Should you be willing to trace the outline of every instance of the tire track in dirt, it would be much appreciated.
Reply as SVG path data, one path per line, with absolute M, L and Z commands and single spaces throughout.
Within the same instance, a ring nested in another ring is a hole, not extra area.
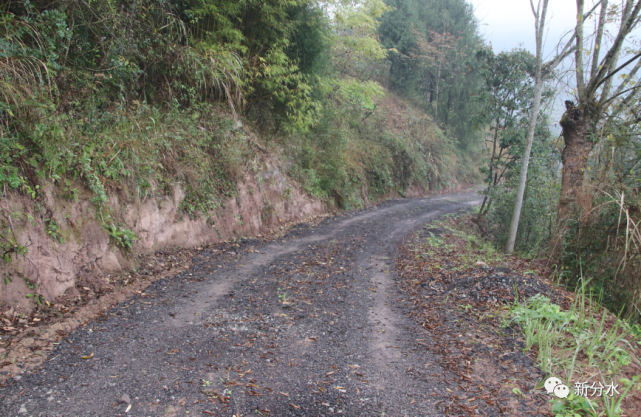
M 99 415 L 160 416 L 196 415 L 245 416 L 307 416 L 312 415 L 395 416 L 440 415 L 434 404 L 447 385 L 437 377 L 442 371 L 427 351 L 416 349 L 417 325 L 402 314 L 403 298 L 394 285 L 394 262 L 398 242 L 415 227 L 439 215 L 480 203 L 477 193 L 462 193 L 439 198 L 390 201 L 373 208 L 326 220 L 316 227 L 302 224 L 276 243 L 250 241 L 241 246 L 233 259 L 224 263 L 205 253 L 187 272 L 154 283 L 142 294 L 113 308 L 102 318 L 74 331 L 54 349 L 44 366 L 34 372 L 28 372 L 0 387 L 0 415 L 93 416 Z

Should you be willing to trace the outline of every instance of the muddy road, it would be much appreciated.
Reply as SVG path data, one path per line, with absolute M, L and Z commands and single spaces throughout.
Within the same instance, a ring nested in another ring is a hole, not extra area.
M 397 244 L 411 231 L 434 218 L 481 203 L 475 191 L 434 198 L 394 200 L 369 209 L 330 218 L 316 226 L 300 225 L 275 242 L 249 241 L 201 252 L 188 271 L 153 283 L 144 292 L 106 312 L 96 320 L 72 332 L 56 346 L 40 369 L 28 371 L 0 387 L 0 415 L 5 416 L 267 416 L 438 416 L 441 394 L 452 387 L 430 352 L 416 342 L 424 339 L 423 329 L 403 314 L 403 296 L 394 285 Z

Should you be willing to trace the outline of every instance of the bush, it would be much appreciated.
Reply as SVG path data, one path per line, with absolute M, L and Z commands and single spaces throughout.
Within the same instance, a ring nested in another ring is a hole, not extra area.
M 525 256 L 537 256 L 547 249 L 548 244 L 553 236 L 556 224 L 556 218 L 560 187 L 560 180 L 558 176 L 556 160 L 553 152 L 547 152 L 532 157 L 529 167 L 528 180 L 526 186 L 518 231 L 516 240 L 515 251 Z M 513 175 L 505 182 L 495 187 L 490 187 L 485 193 L 492 203 L 486 217 L 487 224 L 497 246 L 503 248 L 507 245 L 509 231 L 514 209 L 518 180 L 518 176 Z M 520 170 L 520 164 L 516 167 Z

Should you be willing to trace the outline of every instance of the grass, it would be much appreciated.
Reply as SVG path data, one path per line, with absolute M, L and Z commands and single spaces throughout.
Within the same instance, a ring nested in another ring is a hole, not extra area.
M 443 220 L 435 220 L 425 227 L 429 236 L 426 240 L 427 245 L 431 249 L 426 252 L 417 255 L 417 257 L 421 256 L 426 257 L 434 255 L 435 251 L 445 252 L 449 258 L 456 264 L 456 269 L 462 270 L 472 267 L 478 267 L 480 262 L 489 266 L 502 264 L 506 260 L 502 253 L 495 248 L 491 243 L 484 239 L 470 230 L 474 230 L 467 220 L 462 223 L 457 220 L 464 217 L 455 217 L 445 216 Z M 441 235 L 437 236 L 430 229 L 440 229 L 444 231 Z
M 538 295 L 522 302 L 516 302 L 509 312 L 509 320 L 520 325 L 525 336 L 525 351 L 535 351 L 538 365 L 547 375 L 559 378 L 569 387 L 574 390 L 578 384 L 585 383 L 589 386 L 606 387 L 612 384 L 619 386 L 619 394 L 596 396 L 588 398 L 571 393 L 567 399 L 552 397 L 552 409 L 556 416 L 573 416 L 578 415 L 615 417 L 622 415 L 622 402 L 632 389 L 641 389 L 638 375 L 634 375 L 630 378 L 622 377 L 623 370 L 634 361 L 638 366 L 637 349 L 641 344 L 641 333 L 638 326 L 633 326 L 614 316 L 595 302 L 586 292 L 589 282 L 581 279 L 582 284 L 572 306 L 565 311 L 545 297 Z

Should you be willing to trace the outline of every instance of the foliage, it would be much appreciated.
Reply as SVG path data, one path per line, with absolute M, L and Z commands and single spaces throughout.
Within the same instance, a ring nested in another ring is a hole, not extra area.
M 443 126 L 448 135 L 457 139 L 459 148 L 467 150 L 472 149 L 479 136 L 472 128 L 470 117 L 477 105 L 468 99 L 477 88 L 480 80 L 473 64 L 475 60 L 475 51 L 481 42 L 476 19 L 471 5 L 464 0 L 388 0 L 387 4 L 395 9 L 383 17 L 379 31 L 383 45 L 389 48 L 394 48 L 399 52 L 391 56 L 390 82 L 394 90 L 423 104 L 432 114 L 438 106 L 438 123 Z M 420 40 L 413 31 L 418 31 L 428 43 L 434 43 L 433 35 L 445 36 L 446 33 L 457 39 L 457 46 L 448 51 L 445 67 L 436 65 L 420 65 L 421 61 L 418 57 Z M 438 105 L 433 90 L 433 85 L 436 80 L 442 80 L 442 85 L 438 97 Z
M 553 147 L 554 140 L 546 129 L 536 135 L 529 167 L 529 173 L 524 196 L 521 219 L 517 236 L 516 251 L 526 256 L 536 256 L 545 250 L 553 235 L 556 218 L 556 209 L 559 196 L 560 184 L 558 176 L 558 165 L 559 157 L 558 153 Z M 508 237 L 510 220 L 513 214 L 515 198 L 518 180 L 518 175 L 510 175 L 506 181 L 494 187 L 488 187 L 485 193 L 490 206 L 487 210 L 486 219 L 489 231 L 494 238 L 497 247 L 505 247 Z M 512 171 L 518 173 L 521 164 L 516 163 Z M 525 144 L 521 143 L 516 147 L 522 149 Z M 518 150 L 514 151 L 518 156 Z
M 10 228 L 3 228 L 4 229 L 0 233 L 0 256 L 3 261 L 9 263 L 11 262 L 14 256 L 25 255 L 28 251 L 27 247 L 23 246 L 18 243 L 13 235 Z M 10 229 L 8 234 L 6 229 Z M 7 280 L 5 279 L 5 285 Z
M 600 295 L 602 302 L 612 311 L 623 311 L 626 317 L 632 320 L 641 321 L 641 220 L 641 199 L 639 192 L 641 185 L 641 139 L 635 110 L 631 108 L 618 113 L 618 117 L 608 120 L 600 133 L 590 139 L 595 143 L 594 150 L 586 164 L 592 200 L 590 210 L 567 221 L 568 227 L 559 242 L 553 242 L 561 249 L 560 266 L 565 284 L 572 288 L 576 287 L 581 274 L 592 277 L 593 291 Z
M 419 31 L 413 30 L 416 37 L 418 53 L 412 55 L 412 57 L 420 62 L 420 65 L 428 69 L 424 74 L 425 81 L 422 80 L 420 84 L 425 91 L 429 91 L 430 96 L 434 94 L 433 108 L 434 106 L 434 119 L 436 124 L 438 124 L 438 108 L 441 83 L 441 73 L 449 69 L 459 61 L 458 59 L 452 59 L 453 53 L 456 49 L 458 41 L 454 36 L 444 31 L 442 34 L 435 31 L 429 31 L 431 42 L 427 41 Z
M 513 211 L 519 172 L 529 124 L 529 115 L 534 94 L 533 87 L 533 74 L 536 58 L 522 48 L 496 55 L 487 47 L 478 51 L 479 73 L 484 77 L 484 82 L 472 99 L 479 104 L 479 111 L 472 117 L 476 127 L 486 132 L 486 158 L 481 169 L 486 187 L 483 193 L 485 198 L 480 210 L 479 219 L 485 216 L 490 231 L 499 247 L 504 246 L 507 241 L 510 221 Z M 517 251 L 531 255 L 535 255 L 546 247 L 554 228 L 559 186 L 557 168 L 560 159 L 550 132 L 547 117 L 541 117 L 537 125 L 517 242 Z M 543 95 L 544 102 L 550 100 L 553 91 L 547 89 Z
M 599 309 L 586 292 L 587 283 L 583 281 L 574 305 L 568 310 L 563 310 L 545 297 L 538 295 L 524 302 L 515 304 L 510 311 L 511 321 L 520 325 L 525 335 L 525 350 L 536 348 L 538 364 L 547 375 L 559 377 L 569 387 L 574 387 L 573 381 L 585 381 L 594 376 L 594 368 L 598 371 L 603 387 L 612 381 L 608 380 L 617 375 L 623 367 L 639 360 L 634 357 L 634 350 L 630 345 L 638 342 L 638 337 L 631 333 L 628 325 L 614 317 L 608 317 L 609 313 L 604 309 Z M 611 399 L 606 394 L 599 399 L 603 404 L 572 394 L 566 399 L 554 399 L 552 409 L 557 416 L 573 415 L 572 412 L 580 412 L 596 416 L 600 407 L 607 416 L 620 416 L 619 406 L 629 391 L 639 381 L 637 376 L 634 381 L 619 380 L 625 386 L 620 395 Z
M 484 48 L 477 52 L 480 73 L 485 81 L 471 99 L 479 103 L 479 111 L 473 115 L 473 121 L 478 130 L 487 130 L 486 146 L 491 148 L 489 159 L 485 161 L 482 169 L 489 192 L 505 179 L 509 179 L 518 171 L 514 169 L 522 155 L 520 146 L 524 141 L 528 125 L 528 116 L 534 94 L 532 76 L 536 58 L 526 50 L 520 49 L 495 55 L 490 48 Z M 489 204 L 482 204 L 481 215 L 487 211 Z
M 51 218 L 52 219 L 46 219 L 45 222 L 47 234 L 50 237 L 55 241 L 59 242 L 60 243 L 64 243 L 64 239 L 62 235 L 60 233 L 59 227 L 55 219 Z
M 419 186 L 425 189 L 436 190 L 449 186 L 456 178 L 473 177 L 470 166 L 463 166 L 460 174 L 454 170 L 456 160 L 462 157 L 456 154 L 454 145 L 441 135 L 426 116 L 415 119 L 410 117 L 403 133 L 391 132 L 386 127 L 386 108 L 365 112 L 362 106 L 347 100 L 336 100 L 333 104 L 324 107 L 322 120 L 305 135 L 294 135 L 286 141 L 287 152 L 294 162 L 289 172 L 303 184 L 308 193 L 320 197 L 333 199 L 342 208 L 361 207 L 365 202 L 362 192 L 366 190 L 369 198 L 376 198 L 391 192 L 403 193 L 412 186 Z
M 361 207 L 368 196 L 361 194 L 365 188 L 370 198 L 393 192 L 402 193 L 414 184 L 431 189 L 438 189 L 448 185 L 451 179 L 447 164 L 458 157 L 449 140 L 444 137 L 423 117 L 417 120 L 411 119 L 403 133 L 391 132 L 386 125 L 386 108 L 379 108 L 383 94 L 383 88 L 371 78 L 380 70 L 379 62 L 395 50 L 386 51 L 376 40 L 377 19 L 390 10 L 383 2 L 371 0 L 354 7 L 348 1 L 335 1 L 333 21 L 336 30 L 331 39 L 330 59 L 333 64 L 317 82 L 316 98 L 319 104 L 317 122 L 307 131 L 293 135 L 285 141 L 288 154 L 294 163 L 289 172 L 303 184 L 306 191 L 314 196 L 332 199 L 342 208 Z M 463 169 L 463 176 L 470 172 Z
M 135 240 L 127 228 L 109 217 L 109 207 L 115 200 L 124 203 L 173 196 L 179 183 L 184 194 L 178 206 L 186 216 L 209 216 L 236 192 L 236 186 L 248 168 L 256 169 L 256 142 L 245 137 L 239 119 L 248 120 L 266 138 L 275 138 L 274 145 L 285 144 L 283 152 L 292 162 L 290 171 L 312 195 L 330 200 L 345 208 L 362 205 L 368 191 L 372 197 L 403 191 L 416 184 L 437 190 L 470 173 L 470 167 L 455 162 L 463 157 L 437 129 L 426 129 L 427 119 L 418 117 L 403 134 L 387 130 L 379 104 L 385 93 L 378 81 L 386 72 L 386 60 L 393 52 L 378 41 L 378 24 L 392 10 L 381 0 L 330 0 L 328 9 L 313 0 L 194 0 L 80 1 L 17 0 L 4 4 L 0 24 L 0 183 L 6 189 L 22 193 L 46 206 L 43 190 L 52 183 L 55 195 L 77 203 L 82 197 L 91 199 L 104 227 L 119 247 L 130 248 Z M 42 214 L 47 234 L 62 243 L 61 226 L 50 216 Z M 3 247 L 6 260 L 23 251 L 6 232 Z
M 594 292 L 600 295 L 602 303 L 613 311 L 624 311 L 627 318 L 638 321 L 641 317 L 639 298 L 639 274 L 641 270 L 640 257 L 641 228 L 639 224 L 639 199 L 633 190 L 628 189 L 618 190 L 616 186 L 609 189 L 597 191 L 594 202 L 596 206 L 591 216 L 586 219 L 570 220 L 568 229 L 563 236 L 563 250 L 560 261 L 565 284 L 572 288 L 578 284 L 577 275 L 581 273 L 597 278 L 592 282 Z
M 109 235 L 113 238 L 115 244 L 125 249 L 133 249 L 133 244 L 136 239 L 135 233 L 130 230 L 112 224 L 104 227 Z

